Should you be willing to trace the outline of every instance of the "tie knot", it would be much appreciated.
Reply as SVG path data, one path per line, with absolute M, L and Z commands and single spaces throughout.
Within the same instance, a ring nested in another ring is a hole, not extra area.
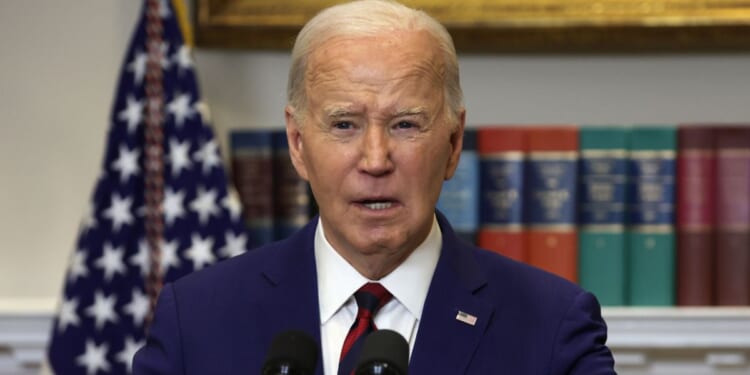
M 367 283 L 355 292 L 355 298 L 359 307 L 360 313 L 367 313 L 374 316 L 379 309 L 389 301 L 392 297 L 391 293 L 387 290 L 379 283 Z

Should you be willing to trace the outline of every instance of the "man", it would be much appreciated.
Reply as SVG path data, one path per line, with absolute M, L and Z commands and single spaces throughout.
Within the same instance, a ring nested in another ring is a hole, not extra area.
M 223 374 L 258 373 L 273 337 L 288 328 L 304 330 L 320 344 L 321 359 L 316 374 L 350 373 L 357 340 L 352 333 L 359 325 L 397 330 L 410 344 L 409 374 L 614 374 L 612 356 L 606 345 L 606 329 L 596 298 L 565 280 L 460 241 L 435 206 L 443 182 L 454 174 L 461 150 L 465 114 L 454 47 L 446 29 L 425 14 L 388 1 L 366 0 L 328 8 L 309 22 L 299 34 L 293 51 L 285 115 L 291 158 L 298 173 L 310 183 L 321 214 L 292 237 L 219 264 L 163 288 L 147 346 L 135 356 L 135 374 Z M 379 290 L 378 309 L 372 322 L 365 319 L 352 294 L 368 282 Z

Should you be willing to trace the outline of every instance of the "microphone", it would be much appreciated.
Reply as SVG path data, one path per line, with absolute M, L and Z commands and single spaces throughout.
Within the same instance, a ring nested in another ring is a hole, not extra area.
M 295 330 L 290 330 L 281 333 L 276 336 L 271 344 L 262 369 L 262 375 L 313 375 L 317 364 L 317 357 L 318 351 L 316 343 L 312 338 L 303 331 Z
M 355 375 L 408 375 L 408 369 L 409 346 L 406 340 L 398 333 L 391 330 L 384 329 L 374 331 L 367 336 L 364 343 L 359 360 L 355 369 Z

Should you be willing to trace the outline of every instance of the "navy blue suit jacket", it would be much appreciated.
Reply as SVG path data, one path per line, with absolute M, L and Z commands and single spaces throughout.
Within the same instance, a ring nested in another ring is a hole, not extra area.
M 605 344 L 606 326 L 595 298 L 575 285 L 561 278 L 460 241 L 443 216 L 437 213 L 443 236 L 443 246 L 425 304 L 409 366 L 410 374 L 537 374 L 541 375 L 574 374 L 589 375 L 614 374 L 612 356 Z M 313 247 L 317 219 L 286 240 L 260 248 L 192 274 L 163 288 L 147 343 L 134 357 L 134 374 L 259 374 L 269 345 L 276 334 L 289 329 L 303 329 L 320 344 L 320 324 L 315 262 Z M 478 318 L 473 326 L 456 319 L 459 310 Z M 322 366 L 319 362 L 316 374 L 323 375 Z

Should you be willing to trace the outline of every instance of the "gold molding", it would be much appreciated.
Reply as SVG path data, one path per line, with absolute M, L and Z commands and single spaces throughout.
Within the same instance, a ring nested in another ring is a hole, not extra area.
M 450 31 L 459 50 L 481 52 L 654 52 L 715 51 L 750 51 L 750 0 L 461 0 L 403 0 L 404 3 L 424 10 L 445 24 Z M 342 1 L 330 0 L 197 0 L 196 23 L 197 45 L 201 47 L 218 48 L 289 49 L 298 30 L 305 22 L 322 8 Z

